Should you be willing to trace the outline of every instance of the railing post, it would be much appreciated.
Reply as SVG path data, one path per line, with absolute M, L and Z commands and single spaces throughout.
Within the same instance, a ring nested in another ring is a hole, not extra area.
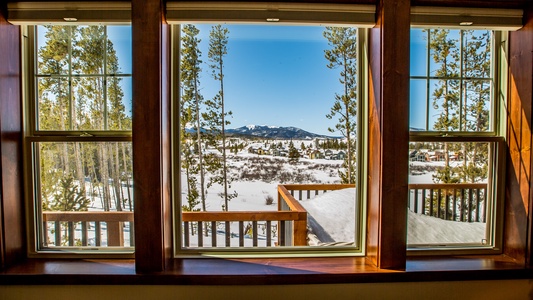
M 107 224 L 107 232 L 108 246 L 120 246 L 124 245 L 124 239 L 123 235 L 122 222 L 114 221 L 108 221 Z
M 293 242 L 294 246 L 306 246 L 307 244 L 307 212 L 303 213 L 299 213 L 300 216 L 298 221 L 294 221 L 293 232 Z

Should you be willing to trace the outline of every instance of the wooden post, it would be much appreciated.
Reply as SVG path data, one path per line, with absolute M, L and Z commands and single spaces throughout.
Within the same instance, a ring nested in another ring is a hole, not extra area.
M 408 166 L 409 116 L 409 51 L 410 29 L 410 0 L 380 0 L 378 6 L 376 27 L 370 30 L 369 39 L 369 152 L 367 250 L 367 255 L 379 268 L 405 269 L 408 186 Z
M 123 226 L 123 222 L 113 221 L 108 221 L 107 224 L 107 232 L 108 246 L 124 246 Z
M 529 267 L 533 267 L 532 258 L 533 223 L 531 210 L 533 206 L 531 176 L 533 172 L 532 155 L 532 125 L 533 109 L 532 105 L 533 91 L 533 10 L 531 4 L 524 14 L 525 26 L 518 31 L 510 33 L 509 42 L 509 97 L 507 105 L 507 153 L 505 205 L 504 244 L 504 254 L 524 264 Z
M 164 270 L 166 265 L 172 257 L 172 226 L 170 196 L 171 182 L 170 178 L 171 166 L 170 143 L 170 108 L 169 85 L 170 63 L 169 48 L 170 36 L 164 18 L 164 3 L 160 0 L 132 0 L 132 42 L 133 122 L 132 138 L 133 142 L 133 169 L 135 204 L 135 235 L 136 245 L 135 252 L 136 272 L 148 272 Z
M 294 246 L 307 246 L 307 214 L 306 212 L 304 213 L 300 213 L 299 215 L 299 219 L 298 221 L 294 221 L 293 232 L 293 240 Z
M 22 103 L 21 86 L 20 27 L 9 24 L 6 19 L 6 2 L 2 1 L 0 5 L 0 126 L 0 231 L 0 269 L 16 263 L 25 258 L 27 243 L 26 238 L 22 176 Z

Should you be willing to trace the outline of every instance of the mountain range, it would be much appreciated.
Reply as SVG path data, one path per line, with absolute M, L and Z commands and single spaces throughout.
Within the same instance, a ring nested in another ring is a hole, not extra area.
M 250 125 L 232 129 L 226 129 L 226 134 L 229 136 L 235 136 L 254 137 L 258 138 L 281 139 L 303 139 L 326 138 L 338 138 L 340 137 L 329 136 L 312 133 L 295 127 L 267 126 L 268 125 Z M 187 128 L 187 132 L 194 132 L 194 128 Z

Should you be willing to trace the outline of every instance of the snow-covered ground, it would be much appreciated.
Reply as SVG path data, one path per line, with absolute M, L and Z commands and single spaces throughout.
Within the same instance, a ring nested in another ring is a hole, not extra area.
M 230 211 L 276 211 L 278 202 L 277 187 L 282 184 L 341 183 L 338 174 L 342 161 L 336 160 L 300 158 L 297 164 L 289 164 L 286 157 L 252 154 L 245 149 L 237 154 L 228 154 L 229 176 L 233 179 L 230 190 L 238 193 L 237 197 L 231 200 L 228 206 Z M 308 224 L 312 225 L 314 233 L 322 238 L 324 243 L 338 242 L 343 243 L 350 243 L 354 241 L 357 223 L 355 219 L 355 188 L 336 191 L 331 191 L 301 202 L 310 215 Z M 480 244 L 485 239 L 486 223 L 465 223 L 441 220 L 436 218 L 408 212 L 408 235 L 407 240 L 409 244 L 432 244 L 471 243 Z M 411 162 L 411 166 L 416 167 L 417 171 L 409 175 L 409 183 L 433 183 L 433 170 L 437 167 L 442 166 L 442 162 Z M 215 184 L 207 189 L 206 202 L 207 211 L 221 211 L 224 200 L 218 195 L 224 190 L 221 185 Z M 239 246 L 239 222 L 232 222 L 230 228 L 232 248 Z M 264 221 L 259 223 L 258 234 L 259 246 L 265 246 L 267 226 Z M 224 223 L 217 224 L 217 247 L 225 247 Z M 101 203 L 96 196 L 91 203 L 90 211 L 101 211 Z M 190 247 L 195 247 L 199 244 L 197 232 L 190 236 Z M 278 230 L 276 222 L 272 222 L 272 240 L 277 241 Z M 252 246 L 251 232 L 245 232 L 244 241 L 245 246 Z M 204 247 L 211 247 L 211 236 L 203 236 Z M 297 148 L 302 142 L 307 148 L 313 141 L 293 141 Z M 129 226 L 125 227 L 125 244 L 129 246 Z M 265 142 L 248 144 L 248 146 L 266 146 Z M 181 175 L 182 187 L 186 187 L 184 174 Z M 182 201 L 185 201 L 186 191 L 181 190 Z M 268 197 L 275 199 L 272 204 L 267 203 Z M 106 244 L 105 237 L 102 241 L 102 247 Z M 272 141 L 269 143 L 277 143 L 280 141 Z M 95 238 L 90 236 L 91 241 Z M 51 231 L 49 237 L 53 236 Z
M 232 200 L 229 205 L 230 211 L 270 211 L 277 210 L 277 188 L 278 184 L 301 183 L 340 183 L 337 172 L 342 162 L 322 159 L 314 160 L 303 158 L 295 165 L 288 164 L 285 158 L 258 155 L 240 152 L 237 159 L 230 159 L 229 165 L 234 167 L 232 173 L 233 178 L 237 178 L 248 171 L 261 172 L 261 164 L 266 170 L 270 164 L 284 163 L 278 172 L 291 172 L 305 178 L 312 178 L 312 180 L 303 182 L 293 181 L 282 182 L 276 176 L 270 177 L 266 181 L 237 179 L 232 184 L 232 191 L 238 192 L 238 197 Z M 305 200 L 301 202 L 310 215 L 334 242 L 353 243 L 356 230 L 355 211 L 355 189 L 350 189 L 331 191 L 320 195 L 310 200 Z M 442 220 L 437 218 L 408 212 L 408 235 L 407 239 L 409 244 L 435 244 L 468 243 L 481 244 L 485 237 L 486 223 L 468 223 Z M 210 190 L 207 196 L 207 211 L 214 211 L 221 210 L 223 201 L 217 194 L 223 190 L 221 186 L 214 185 Z M 428 171 L 409 176 L 409 183 L 433 183 L 433 172 Z M 231 224 L 232 237 L 231 246 L 238 246 L 238 223 Z M 432 168 L 442 166 L 442 162 L 413 162 L 415 164 Z M 264 159 L 259 161 L 259 169 L 250 170 L 251 166 L 245 160 Z M 219 247 L 224 245 L 223 227 L 217 242 Z M 275 202 L 271 205 L 267 205 L 265 200 L 267 196 L 273 197 Z M 259 243 L 265 239 L 264 229 L 259 231 Z M 251 245 L 251 238 L 248 234 L 245 238 L 245 245 Z M 204 237 L 204 246 L 209 246 L 211 237 Z M 191 237 L 191 247 L 195 246 L 197 237 Z M 298 140 L 294 145 L 300 145 Z M 317 169 L 316 164 L 322 167 Z

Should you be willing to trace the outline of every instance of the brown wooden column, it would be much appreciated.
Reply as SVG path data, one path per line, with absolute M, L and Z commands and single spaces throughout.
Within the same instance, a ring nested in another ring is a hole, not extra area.
M 376 27 L 370 30 L 369 39 L 369 152 L 368 204 L 367 255 L 379 268 L 405 269 L 408 183 L 408 158 L 409 68 L 410 0 L 381 0 L 378 6 Z
M 508 151 L 507 155 L 505 221 L 504 226 L 504 253 L 520 262 L 532 268 L 532 216 L 531 211 L 533 207 L 532 192 L 533 187 L 531 175 L 533 174 L 532 155 L 532 120 L 533 108 L 532 104 L 533 96 L 533 7 L 531 6 L 525 12 L 525 26 L 518 31 L 510 33 L 509 56 L 510 73 L 509 84 L 509 97 L 507 107 L 507 141 Z
M 0 7 L 0 153 L 1 157 L 0 162 L 0 268 L 13 264 L 23 259 L 26 254 L 25 230 L 22 182 L 22 165 L 21 102 L 20 27 L 9 24 L 6 20 L 5 7 Z
M 132 0 L 133 74 L 133 162 L 135 209 L 134 213 L 135 221 L 135 255 L 137 272 L 147 272 L 163 270 L 171 257 L 171 243 L 172 239 L 170 205 L 170 125 L 169 72 L 170 68 L 168 52 L 169 38 L 168 27 L 165 23 L 163 4 L 161 0 Z

